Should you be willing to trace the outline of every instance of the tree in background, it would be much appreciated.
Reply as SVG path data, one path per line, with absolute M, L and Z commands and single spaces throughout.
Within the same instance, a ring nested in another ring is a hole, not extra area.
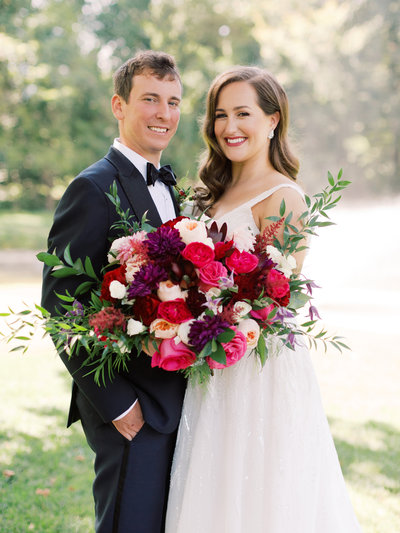
M 199 155 L 203 148 L 198 121 L 203 114 L 206 90 L 214 76 L 234 64 L 258 64 L 272 71 L 288 90 L 291 106 L 295 141 L 302 164 L 301 174 L 308 190 L 324 183 L 327 168 L 336 171 L 341 165 L 354 180 L 353 193 L 357 196 L 373 192 L 387 193 L 400 190 L 399 120 L 400 10 L 397 0 L 307 1 L 283 0 L 279 3 L 235 0 L 139 0 L 133 4 L 130 0 L 31 0 L 3 0 L 1 4 L 2 21 L 0 25 L 0 156 L 1 204 L 23 207 L 50 207 L 76 173 L 103 155 L 117 131 L 109 106 L 112 70 L 139 49 L 151 48 L 164 50 L 174 55 L 182 73 L 184 93 L 180 128 L 164 159 L 174 165 L 179 176 L 194 179 Z

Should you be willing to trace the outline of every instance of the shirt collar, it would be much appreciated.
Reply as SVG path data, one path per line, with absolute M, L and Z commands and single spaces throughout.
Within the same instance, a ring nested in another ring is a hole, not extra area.
M 121 152 L 136 168 L 140 172 L 144 179 L 146 179 L 147 173 L 147 165 L 148 161 L 143 157 L 125 145 L 121 143 L 121 142 L 118 138 L 114 138 L 113 147 Z

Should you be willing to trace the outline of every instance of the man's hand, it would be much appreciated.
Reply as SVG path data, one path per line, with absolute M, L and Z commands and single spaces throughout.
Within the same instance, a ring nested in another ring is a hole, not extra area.
M 148 356 L 152 357 L 156 351 L 157 351 L 161 343 L 161 339 L 155 339 L 154 343 L 155 342 L 157 346 L 157 350 L 155 348 L 153 342 L 149 342 L 148 344 L 148 348 L 147 349 L 143 340 L 142 344 L 142 351 L 148 355 Z
M 127 439 L 131 441 L 141 429 L 144 423 L 142 411 L 138 400 L 134 406 L 122 419 L 116 420 L 112 422 L 118 431 Z

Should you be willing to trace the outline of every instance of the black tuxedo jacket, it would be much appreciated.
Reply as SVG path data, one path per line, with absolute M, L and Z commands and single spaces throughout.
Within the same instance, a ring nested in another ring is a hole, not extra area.
M 49 234 L 48 247 L 50 254 L 54 251 L 61 256 L 69 242 L 72 259 L 90 257 L 96 274 L 99 275 L 102 267 L 107 264 L 107 255 L 112 240 L 118 236 L 110 231 L 110 227 L 118 218 L 115 208 L 105 194 L 115 180 L 123 211 L 129 210 L 139 222 L 145 212 L 151 225 L 158 227 L 162 222 L 143 177 L 129 160 L 117 150 L 111 147 L 107 155 L 78 175 L 67 188 L 56 210 L 53 225 Z M 87 368 L 80 367 L 87 354 L 75 354 L 70 358 L 65 352 L 60 356 L 74 379 L 68 425 L 79 419 L 80 415 L 75 401 L 76 387 L 83 393 L 105 422 L 110 422 L 124 412 L 138 397 L 145 421 L 156 430 L 162 433 L 170 433 L 175 430 L 179 422 L 186 381 L 181 374 L 151 367 L 151 358 L 145 354 L 132 353 L 127 372 L 116 374 L 112 381 L 107 380 L 105 386 L 96 385 L 92 375 L 86 376 Z M 79 276 L 61 279 L 51 277 L 51 269 L 45 266 L 43 273 L 42 306 L 53 314 L 60 302 L 55 293 L 63 294 L 68 290 L 72 295 L 82 280 Z M 178 210 L 172 189 L 170 190 L 177 214 Z

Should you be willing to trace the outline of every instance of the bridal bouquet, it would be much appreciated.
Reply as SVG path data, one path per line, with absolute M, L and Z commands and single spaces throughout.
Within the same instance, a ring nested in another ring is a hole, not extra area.
M 38 253 L 39 260 L 52 267 L 55 277 L 82 275 L 86 278 L 74 294 L 58 295 L 65 313 L 55 316 L 39 306 L 21 312 L 17 321 L 10 325 L 13 333 L 7 337 L 28 343 L 39 319 L 45 332 L 51 335 L 58 351 L 64 350 L 72 357 L 83 348 L 87 355 L 83 363 L 99 385 L 108 373 L 110 377 L 127 363 L 133 350 L 140 352 L 153 346 L 151 365 L 169 371 L 184 371 L 187 376 L 200 381 L 206 381 L 215 369 L 223 369 L 235 364 L 247 353 L 254 352 L 263 366 L 267 358 L 270 339 L 275 339 L 294 349 L 298 335 L 307 336 L 312 343 L 321 340 L 340 349 L 347 346 L 337 337 L 329 337 L 326 331 L 313 332 L 319 314 L 311 303 L 313 282 L 295 273 L 296 262 L 292 254 L 305 248 L 304 239 L 318 228 L 333 223 L 320 218 L 341 199 L 334 195 L 348 185 L 339 174 L 336 181 L 329 175 L 330 186 L 312 200 L 306 196 L 308 209 L 301 215 L 302 230 L 294 226 L 282 203 L 279 217 L 271 217 L 271 226 L 261 235 L 255 236 L 246 228 L 231 232 L 225 223 L 219 227 L 216 222 L 181 216 L 155 229 L 144 222 L 132 223 L 128 212 L 121 211 L 115 183 L 107 197 L 114 203 L 121 220 L 115 225 L 122 235 L 111 244 L 108 256 L 109 263 L 100 281 L 94 272 L 89 258 L 72 260 L 68 246 L 62 258 L 46 253 Z M 309 318 L 298 327 L 294 319 L 306 305 Z M 284 239 L 281 244 L 276 237 L 277 230 L 284 226 Z M 20 333 L 26 326 L 32 330 L 27 336 Z M 15 348 L 26 350 L 26 345 Z

